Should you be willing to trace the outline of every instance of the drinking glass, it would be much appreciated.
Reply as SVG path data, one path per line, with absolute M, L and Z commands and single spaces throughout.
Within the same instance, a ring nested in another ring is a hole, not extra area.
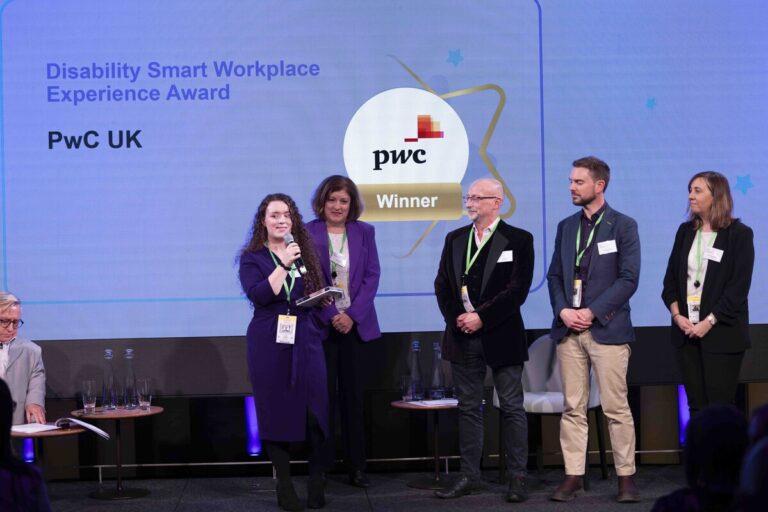
M 152 394 L 151 383 L 151 379 L 147 378 L 143 378 L 141 379 L 137 379 L 136 384 L 137 388 L 137 392 L 139 400 L 139 408 L 142 410 L 148 410 L 151 405 Z
M 82 397 L 84 412 L 87 414 L 91 414 L 95 412 L 97 396 L 96 380 L 84 380 L 82 383 Z

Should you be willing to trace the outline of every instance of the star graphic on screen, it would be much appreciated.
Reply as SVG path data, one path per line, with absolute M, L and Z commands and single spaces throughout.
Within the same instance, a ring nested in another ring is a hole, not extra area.
M 742 192 L 742 194 L 746 194 L 748 189 L 753 188 L 753 185 L 751 181 L 751 175 L 746 175 L 744 176 L 737 176 L 737 181 L 733 188 L 738 190 Z
M 460 48 L 455 50 L 449 50 L 449 55 L 447 61 L 448 62 L 452 63 L 454 66 L 458 66 L 460 62 L 464 60 L 463 55 L 462 57 Z
M 646 107 L 651 110 L 653 110 L 656 106 L 657 102 L 655 98 L 649 98 L 646 102 Z

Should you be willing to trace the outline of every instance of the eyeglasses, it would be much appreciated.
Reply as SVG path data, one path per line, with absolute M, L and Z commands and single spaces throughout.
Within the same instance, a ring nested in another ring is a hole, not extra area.
M 465 203 L 472 202 L 479 202 L 480 200 L 491 199 L 501 199 L 495 196 L 477 196 L 471 195 L 473 196 L 463 196 L 462 198 Z
M 24 323 L 24 321 L 20 319 L 19 320 L 5 319 L 0 319 L 0 326 L 4 328 L 7 328 L 11 326 L 15 329 L 22 326 Z

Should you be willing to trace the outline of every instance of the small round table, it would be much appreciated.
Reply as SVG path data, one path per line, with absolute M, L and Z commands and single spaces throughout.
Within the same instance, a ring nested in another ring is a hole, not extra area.
M 162 413 L 164 409 L 158 406 L 150 406 L 149 409 L 143 410 L 138 408 L 134 409 L 119 408 L 112 410 L 104 410 L 101 408 L 96 408 L 95 412 L 87 414 L 83 409 L 76 410 L 71 412 L 74 417 L 91 420 L 110 420 L 115 421 L 115 439 L 117 484 L 115 490 L 100 489 L 89 494 L 91 498 L 106 500 L 119 500 L 143 497 L 149 494 L 148 489 L 123 489 L 122 484 L 121 435 L 121 426 L 122 420 L 152 416 Z
M 445 487 L 445 482 L 441 480 L 439 466 L 440 462 L 439 451 L 439 411 L 458 408 L 456 404 L 436 404 L 432 405 L 420 404 L 401 400 L 391 402 L 391 406 L 400 409 L 406 409 L 412 411 L 416 410 L 423 411 L 432 411 L 433 423 L 434 463 L 434 476 L 431 478 L 425 478 L 412 481 L 408 483 L 408 486 L 413 488 L 431 490 L 438 490 Z
M 72 426 L 67 428 L 60 428 L 37 432 L 17 432 L 11 431 L 11 437 L 17 439 L 25 439 L 29 438 L 34 440 L 34 450 L 36 455 L 37 463 L 41 471 L 45 471 L 43 462 L 44 452 L 42 446 L 42 440 L 48 438 L 58 438 L 80 434 L 87 431 L 85 428 L 78 426 Z M 54 423 L 47 423 L 51 425 Z

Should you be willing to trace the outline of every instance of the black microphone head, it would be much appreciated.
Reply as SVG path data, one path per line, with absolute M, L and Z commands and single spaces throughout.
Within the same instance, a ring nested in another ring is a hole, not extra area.
M 289 232 L 284 235 L 284 241 L 286 245 L 290 245 L 289 244 L 294 242 L 294 238 L 292 234 Z

